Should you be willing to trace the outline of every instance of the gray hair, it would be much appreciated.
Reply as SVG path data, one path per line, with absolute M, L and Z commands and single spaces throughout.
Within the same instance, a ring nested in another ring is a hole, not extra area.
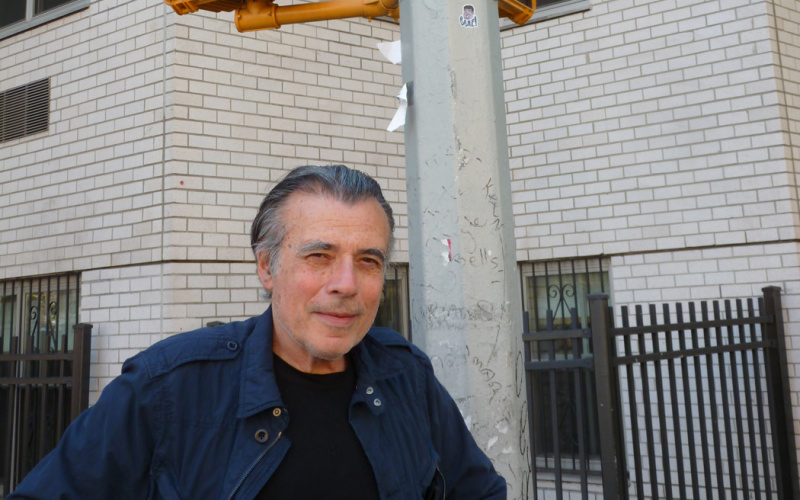
M 380 187 L 376 180 L 364 173 L 342 165 L 322 166 L 313 166 L 309 165 L 295 168 L 286 175 L 265 197 L 253 222 L 251 229 L 251 246 L 257 260 L 262 252 L 268 252 L 270 273 L 277 274 L 280 257 L 280 248 L 288 229 L 282 219 L 282 210 L 289 196 L 295 192 L 301 192 L 329 196 L 335 200 L 349 205 L 372 199 L 377 201 L 386 214 L 390 230 L 385 266 L 387 267 L 394 242 L 394 221 L 392 209 L 384 198 Z

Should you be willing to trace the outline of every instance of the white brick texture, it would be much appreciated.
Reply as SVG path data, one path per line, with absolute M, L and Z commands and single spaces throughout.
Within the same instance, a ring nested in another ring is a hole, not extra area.
M 503 32 L 503 56 L 512 175 L 514 194 L 515 226 L 529 237 L 518 241 L 519 254 L 529 259 L 619 253 L 797 239 L 798 222 L 797 193 L 792 142 L 788 116 L 797 114 L 796 28 L 797 2 L 776 2 L 776 18 L 772 18 L 772 3 L 760 0 L 669 2 L 643 0 L 593 1 L 593 10 Z M 586 209 L 570 240 L 555 237 L 578 206 Z
M 259 294 L 260 287 L 255 271 L 255 264 L 203 263 L 172 263 L 126 267 L 84 272 L 82 276 L 81 321 L 93 324 L 90 382 L 90 399 L 92 403 L 98 398 L 103 388 L 119 374 L 123 362 L 141 350 L 172 334 L 204 327 L 212 321 L 228 322 L 246 319 L 263 313 L 268 305 Z
M 49 76 L 52 100 L 49 132 L 3 143 L 0 153 L 0 278 L 178 260 L 249 262 L 249 225 L 264 193 L 290 168 L 302 164 L 346 163 L 377 177 L 398 216 L 398 259 L 407 259 L 405 192 L 402 134 L 384 131 L 396 108 L 394 96 L 401 85 L 400 68 L 383 60 L 374 44 L 399 37 L 397 25 L 381 21 L 334 21 L 284 27 L 280 32 L 237 33 L 230 14 L 177 16 L 168 6 L 143 0 L 95 2 L 87 10 L 0 41 L 0 91 Z

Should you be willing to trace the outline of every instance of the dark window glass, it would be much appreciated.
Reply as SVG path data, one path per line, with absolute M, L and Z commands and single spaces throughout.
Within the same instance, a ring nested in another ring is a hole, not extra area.
M 25 19 L 26 15 L 26 0 L 2 0 L 2 7 L 0 7 L 0 28 L 7 26 Z
M 35 0 L 35 14 L 39 14 L 46 11 L 70 2 L 74 0 Z
M 374 323 L 375 326 L 379 326 L 391 328 L 399 332 L 406 338 L 410 340 L 410 328 L 408 315 L 407 268 L 408 267 L 396 264 L 389 267 L 387 271 L 384 283 L 384 287 L 378 311 Z
M 564 0 L 537 0 L 536 5 L 537 3 L 537 8 L 542 8 L 561 3 L 564 3 Z
M 536 9 L 541 8 L 560 3 L 565 3 L 566 0 L 536 0 Z M 531 8 L 533 2 L 530 0 L 521 0 L 521 3 Z

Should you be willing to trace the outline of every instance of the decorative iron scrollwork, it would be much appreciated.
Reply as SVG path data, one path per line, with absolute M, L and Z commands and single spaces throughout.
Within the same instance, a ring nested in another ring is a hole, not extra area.
M 58 352 L 58 300 L 50 300 L 47 304 L 47 318 L 42 322 L 40 306 L 42 297 L 37 294 L 33 294 L 30 298 L 29 320 L 30 328 L 28 334 L 28 341 L 33 353 L 41 352 L 42 349 L 46 349 L 50 352 Z M 46 338 L 41 338 L 43 332 Z
M 39 352 L 39 345 L 38 341 L 39 337 L 39 318 L 40 314 L 38 305 L 33 303 L 30 306 L 29 314 L 30 324 L 31 326 L 28 335 L 28 340 L 33 352 Z
M 577 307 L 577 303 L 574 299 L 576 293 L 576 289 L 574 283 L 568 283 L 560 285 L 553 284 L 548 287 L 548 296 L 553 299 L 555 299 L 555 307 L 548 307 L 548 309 L 551 313 L 553 318 L 557 318 L 560 314 L 565 318 L 570 317 L 565 313 Z M 571 307 L 567 301 L 568 298 L 573 298 Z

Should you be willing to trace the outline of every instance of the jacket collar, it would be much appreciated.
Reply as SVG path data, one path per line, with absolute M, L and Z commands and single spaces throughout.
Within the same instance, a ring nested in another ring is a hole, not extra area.
M 244 342 L 239 404 L 237 417 L 246 418 L 267 408 L 283 405 L 274 374 L 272 352 L 273 328 L 272 312 L 270 307 L 258 319 L 253 330 Z
M 351 359 L 355 367 L 357 378 L 356 387 L 353 397 L 353 403 L 361 402 L 367 406 L 374 415 L 380 414 L 387 409 L 387 401 L 384 397 L 380 382 L 404 371 L 404 365 L 390 350 L 387 346 L 379 342 L 368 333 L 362 341 L 354 347 L 351 353 Z
M 246 418 L 266 409 L 283 405 L 274 374 L 272 350 L 273 340 L 273 327 L 272 310 L 270 306 L 257 320 L 253 330 L 244 342 L 240 390 L 238 418 Z M 401 360 L 385 345 L 375 339 L 368 333 L 362 341 L 353 348 L 350 355 L 356 369 L 357 389 L 353 399 L 365 401 L 374 413 L 380 413 L 385 409 L 385 405 L 375 406 L 375 398 L 382 399 L 375 382 L 389 378 L 403 371 L 404 366 Z M 367 387 L 372 387 L 373 391 L 367 396 L 365 392 Z

